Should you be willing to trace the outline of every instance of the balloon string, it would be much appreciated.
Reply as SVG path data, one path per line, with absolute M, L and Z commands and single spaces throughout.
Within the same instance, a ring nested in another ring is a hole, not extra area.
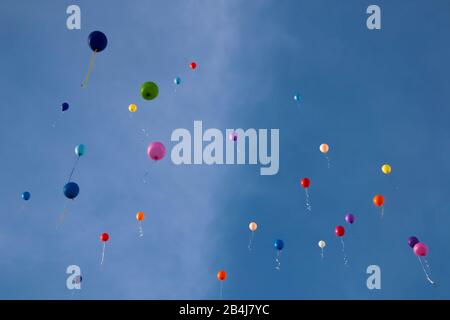
M 430 277 L 420 257 L 421 256 L 417 256 L 423 270 L 425 274 L 426 278 L 430 283 L 434 285 L 435 283 Z M 424 260 L 426 264 L 428 269 L 430 269 L 429 266 L 429 265 L 425 258 L 424 259 Z M 430 271 L 431 273 L 431 270 Z
M 142 221 L 139 221 L 139 236 L 142 237 L 144 236 L 143 230 Z
M 63 224 L 68 213 L 68 211 L 67 202 L 64 207 L 63 211 L 59 218 L 59 219 L 56 229 L 58 230 L 61 225 Z
M 149 172 L 147 171 L 146 171 L 142 179 L 143 183 L 146 184 L 147 182 L 146 177 L 147 177 Z
M 106 242 L 103 242 L 102 256 L 101 259 L 101 265 L 103 265 L 105 254 Z
M 345 244 L 342 238 L 341 237 L 342 250 L 343 254 L 344 264 L 346 267 L 349 267 L 347 253 L 346 255 L 345 248 Z
M 276 270 L 280 270 L 281 266 L 280 258 L 281 252 L 281 250 L 278 250 L 277 252 L 276 261 L 275 259 L 276 264 L 275 268 Z
M 145 129 L 141 129 L 142 133 L 146 135 L 142 137 L 141 142 L 144 142 L 145 138 L 149 136 L 149 134 L 147 130 Z
M 94 62 L 97 51 L 98 50 L 94 50 L 93 55 L 91 56 L 89 68 L 87 73 L 86 77 L 82 83 L 81 87 L 87 87 L 87 86 L 91 71 L 93 67 Z
M 323 261 L 324 257 L 324 250 L 325 249 L 321 248 L 321 258 Z
M 381 218 L 383 218 L 384 214 L 384 206 L 382 206 L 381 209 Z
M 68 180 L 69 183 L 71 179 L 75 170 L 79 157 L 78 155 L 77 157 L 70 173 Z
M 254 231 L 252 231 L 250 237 L 249 236 L 249 241 L 248 250 L 251 251 L 252 249 L 252 242 L 254 235 Z
M 327 162 L 328 169 L 330 169 L 331 165 L 330 158 L 329 159 L 328 155 L 325 155 Z
M 310 202 L 309 191 L 308 193 L 308 188 L 305 188 L 306 205 L 306 209 L 309 211 L 311 211 L 312 210 Z

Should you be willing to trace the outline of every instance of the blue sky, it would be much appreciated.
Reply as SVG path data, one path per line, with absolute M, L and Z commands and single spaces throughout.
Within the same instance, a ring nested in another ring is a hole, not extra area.
M 447 0 L 423 1 L 272 1 L 138 1 L 119 3 L 108 1 L 5 1 L 0 3 L 0 39 L 2 46 L 0 64 L 0 141 L 2 146 L 0 208 L 0 299 L 215 299 L 220 296 L 216 272 L 224 268 L 228 274 L 223 295 L 224 299 L 450 299 L 449 257 L 450 189 L 448 110 L 450 4 Z M 170 158 L 170 134 L 177 128 L 193 129 L 194 120 L 202 120 L 204 128 L 280 128 L 280 170 L 276 176 L 259 176 L 259 166 L 243 165 L 174 165 Z M 94 30 L 102 30 L 109 39 L 108 47 L 97 56 L 88 88 L 80 88 L 91 55 L 86 36 Z M 430 247 L 428 258 L 437 287 L 430 286 L 406 241 L 413 234 Z M 72 179 L 80 185 L 80 194 L 72 203 L 61 193 L 75 158 L 74 147 L 82 142 L 88 151 L 80 160 Z M 344 223 L 346 211 L 357 216 L 344 238 L 350 267 L 344 267 L 340 241 L 334 236 L 334 226 Z M 80 265 L 83 278 L 82 290 L 74 292 L 65 289 L 67 265 Z M 366 27 L 366 9 L 371 3 L 382 6 L 382 31 L 369 31 Z M 157 140 L 164 142 L 169 156 L 155 164 L 145 156 L 148 143 Z M 65 9 L 72 3 L 81 6 L 81 30 L 67 30 Z M 375 263 L 381 267 L 381 290 L 366 289 L 366 267 Z M 154 101 L 143 101 L 138 90 L 144 81 L 156 81 L 161 92 Z M 312 213 L 306 213 L 304 194 L 298 182 L 304 176 L 311 178 Z M 275 271 L 273 240 L 284 239 L 281 271 Z M 254 219 L 258 224 L 252 252 L 248 252 L 248 223 Z M 386 195 L 384 219 L 371 201 L 377 192 Z M 100 232 L 110 232 L 104 266 L 100 266 L 101 253 Z M 135 212 L 145 211 L 144 237 L 140 240 Z M 330 145 L 331 169 L 318 148 L 323 141 Z M 57 219 L 68 202 L 69 213 L 62 227 L 56 231 Z M 21 193 L 27 189 L 33 195 L 21 214 Z M 385 177 L 379 170 L 384 162 L 392 164 L 393 174 Z M 317 244 L 321 238 L 327 242 L 323 262 Z M 128 104 L 137 103 L 139 110 L 130 118 Z M 60 103 L 70 102 L 70 111 L 60 114 Z M 182 84 L 174 90 L 173 77 L 182 78 Z M 194 72 L 187 67 L 193 59 L 199 64 Z M 299 105 L 292 98 L 298 91 L 303 99 Z M 148 184 L 142 183 L 142 176 L 148 171 Z

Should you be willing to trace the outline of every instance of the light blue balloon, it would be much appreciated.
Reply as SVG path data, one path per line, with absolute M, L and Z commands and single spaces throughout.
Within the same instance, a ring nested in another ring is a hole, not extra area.
M 75 150 L 75 154 L 79 157 L 83 155 L 86 151 L 86 149 L 85 145 L 81 144 L 80 144 L 76 146 Z
M 177 86 L 178 85 L 182 82 L 181 81 L 180 77 L 176 77 L 174 80 L 174 82 Z
M 295 94 L 294 96 L 294 100 L 298 102 L 300 102 L 301 98 L 300 94 Z

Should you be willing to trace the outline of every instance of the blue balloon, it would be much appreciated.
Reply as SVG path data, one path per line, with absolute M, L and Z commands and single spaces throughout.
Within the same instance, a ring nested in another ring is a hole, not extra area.
M 284 244 L 283 240 L 278 239 L 274 241 L 274 245 L 275 249 L 279 250 L 280 251 L 284 248 Z
M 294 96 L 294 100 L 298 102 L 302 99 L 301 98 L 300 94 L 295 94 Z
M 69 104 L 66 102 L 65 101 L 62 105 L 62 110 L 63 112 L 69 109 Z
M 30 199 L 31 195 L 31 193 L 27 191 L 26 191 L 21 194 L 23 195 L 21 195 L 23 200 L 28 201 Z
M 94 31 L 89 34 L 88 39 L 88 43 L 90 47 L 93 51 L 100 52 L 104 50 L 106 48 L 107 44 L 107 38 L 105 34 L 99 31 Z
M 86 151 L 86 149 L 85 145 L 81 144 L 80 144 L 76 146 L 75 150 L 75 154 L 79 157 L 83 155 Z
M 74 182 L 70 182 L 66 184 L 63 189 L 64 195 L 69 199 L 73 199 L 77 197 L 79 193 L 79 186 Z
M 177 86 L 178 85 L 182 82 L 181 81 L 180 77 L 176 77 L 174 80 L 174 82 Z

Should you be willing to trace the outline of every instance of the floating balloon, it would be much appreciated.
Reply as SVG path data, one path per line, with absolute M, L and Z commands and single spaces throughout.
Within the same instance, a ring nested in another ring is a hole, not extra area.
M 174 84 L 179 85 L 181 84 L 181 80 L 180 77 L 175 77 L 174 80 Z
M 189 67 L 193 70 L 195 70 L 197 66 L 196 62 L 191 62 L 189 65 Z
M 345 228 L 342 226 L 336 226 L 335 231 L 336 236 L 340 237 L 344 236 L 345 232 Z
M 325 144 L 321 144 L 319 147 L 320 152 L 323 153 L 327 161 L 327 165 L 329 169 L 331 165 L 330 161 L 330 158 L 328 156 L 329 149 L 329 145 L 324 143 Z
M 281 254 L 282 249 L 283 251 L 284 245 L 284 241 L 279 239 L 278 239 L 274 241 L 274 247 L 277 251 L 277 255 L 275 261 L 275 268 L 276 270 L 280 270 L 281 266 L 280 258 Z
M 238 137 L 237 133 L 234 131 L 230 133 L 229 136 L 229 140 L 233 141 L 237 141 Z
M 428 252 L 428 248 L 426 244 L 421 242 L 418 242 L 414 244 L 413 249 L 414 254 L 416 255 L 419 261 L 426 278 L 430 283 L 434 285 L 435 283 L 431 278 L 431 269 L 429 264 L 425 257 L 427 256 Z M 419 239 L 414 237 L 410 237 L 408 240 L 408 243 L 411 247 L 411 245 L 414 241 Z M 410 242 L 409 240 L 413 240 Z
M 413 250 L 416 256 L 418 256 L 422 257 L 427 255 L 428 253 L 428 247 L 423 243 L 419 242 L 414 245 Z
M 355 220 L 355 216 L 352 214 L 348 213 L 347 215 L 346 213 L 345 220 L 346 222 L 350 224 L 353 224 Z
M 69 108 L 69 104 L 67 102 L 63 102 L 61 108 L 62 106 L 62 112 L 64 112 L 68 110 Z
M 303 178 L 302 178 L 300 182 L 301 186 L 304 188 L 305 192 L 305 197 L 306 207 L 307 211 L 311 211 L 312 210 L 310 202 L 310 198 L 309 194 L 308 189 L 309 188 L 311 183 L 309 178 L 305 178 L 307 177 Z
M 324 249 L 326 245 L 326 242 L 322 240 L 321 239 L 318 243 L 318 245 L 321 250 L 321 259 L 325 258 L 324 257 Z
M 220 299 L 224 298 L 223 297 L 223 284 L 227 277 L 227 275 L 225 271 L 223 270 L 219 270 L 217 274 L 217 279 L 219 280 L 220 284 Z
M 257 228 L 257 223 L 255 222 L 250 222 L 249 224 L 249 228 L 251 232 L 249 242 L 248 248 L 250 252 L 252 249 L 252 243 L 254 236 L 254 234 Z
M 71 171 L 69 175 L 68 181 L 70 181 L 72 177 L 78 162 L 80 157 L 85 154 L 86 150 L 86 149 L 85 145 L 81 144 L 80 144 L 75 147 L 75 153 L 77 157 L 76 158 L 73 166 Z
M 373 201 L 374 205 L 380 207 L 381 207 L 381 217 L 383 217 L 384 213 L 384 206 L 383 208 L 384 202 L 384 197 L 380 194 L 378 194 L 374 196 Z
M 80 190 L 78 184 L 74 182 L 69 182 L 64 186 L 63 191 L 64 195 L 69 199 L 73 199 L 77 197 L 79 193 Z
M 88 44 L 91 49 L 93 52 L 93 54 L 91 58 L 89 67 L 88 72 L 85 79 L 82 83 L 82 87 L 86 87 L 92 70 L 96 54 L 102 51 L 106 48 L 107 44 L 107 38 L 105 34 L 99 31 L 94 31 L 89 34 L 88 39 Z
M 142 84 L 140 89 L 141 95 L 145 100 L 151 100 L 155 99 L 158 95 L 159 91 L 159 89 L 156 83 L 152 82 L 146 82 Z
M 418 242 L 419 244 L 419 239 L 416 237 L 414 236 L 412 236 L 408 238 L 408 244 L 411 248 L 415 248 L 414 247 Z
M 142 220 L 143 221 L 145 216 L 144 212 L 140 211 L 136 213 L 136 218 L 139 222 L 139 231 L 140 237 L 143 237 L 144 233 L 143 232 Z
M 103 264 L 105 255 L 106 243 L 109 239 L 109 234 L 107 233 L 101 233 L 100 238 L 100 239 L 103 243 L 102 254 L 101 261 L 101 265 Z
M 31 197 L 31 193 L 27 191 L 23 192 L 21 196 L 23 200 L 28 201 Z
M 336 226 L 335 229 L 335 235 L 340 238 L 342 247 L 343 258 L 344 260 L 344 265 L 348 267 L 348 259 L 347 255 L 345 251 L 345 244 L 343 238 L 343 237 L 345 234 L 345 228 L 342 226 Z
M 163 159 L 164 155 L 165 157 L 166 150 L 164 146 L 161 142 L 153 142 L 148 146 L 147 153 L 150 159 L 157 161 Z
M 75 277 L 72 282 L 74 284 L 80 284 L 82 281 L 82 276 L 79 275 Z
M 137 106 L 134 104 L 130 104 L 128 107 L 129 112 L 133 113 L 137 111 Z
M 381 168 L 382 172 L 387 175 L 388 174 L 390 174 L 392 170 L 391 166 L 388 164 L 383 164 Z
M 300 102 L 301 98 L 300 94 L 295 94 L 294 96 L 294 100 L 298 102 Z

